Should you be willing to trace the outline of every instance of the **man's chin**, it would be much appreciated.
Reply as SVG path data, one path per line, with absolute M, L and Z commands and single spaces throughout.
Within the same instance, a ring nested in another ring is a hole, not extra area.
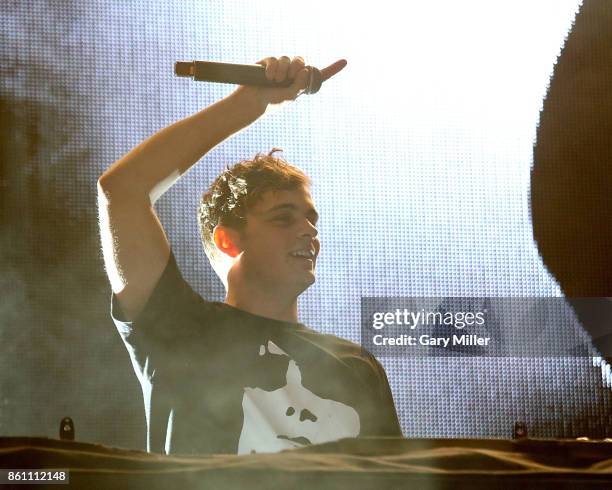
M 300 294 L 310 287 L 311 285 L 315 283 L 316 279 L 314 272 L 306 272 L 308 273 L 304 274 L 303 278 L 300 282 L 299 289 L 301 290 L 297 293 Z

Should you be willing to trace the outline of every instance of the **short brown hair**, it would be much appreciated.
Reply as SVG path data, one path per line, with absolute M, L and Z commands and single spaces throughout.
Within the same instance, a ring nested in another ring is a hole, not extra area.
M 282 149 L 274 148 L 266 155 L 259 152 L 252 160 L 244 160 L 227 168 L 217 177 L 208 190 L 201 197 L 198 212 L 198 221 L 202 240 L 205 251 L 211 261 L 215 260 L 218 252 L 214 243 L 213 234 L 216 225 L 223 225 L 238 230 L 242 230 L 246 223 L 246 215 L 248 211 L 261 197 L 264 192 L 272 190 L 291 190 L 304 185 L 309 186 L 311 180 L 299 169 L 291 165 L 283 159 L 272 155 Z

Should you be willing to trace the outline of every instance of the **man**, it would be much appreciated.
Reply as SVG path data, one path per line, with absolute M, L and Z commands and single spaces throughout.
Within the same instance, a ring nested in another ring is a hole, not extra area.
M 228 290 L 224 303 L 204 301 L 182 278 L 163 230 L 153 208 L 153 202 L 210 149 L 257 119 L 271 106 L 295 99 L 307 85 L 308 71 L 301 57 L 260 60 L 270 81 L 293 80 L 289 88 L 240 87 L 229 96 L 203 110 L 158 132 L 112 165 L 98 180 L 101 239 L 107 273 L 112 287 L 112 316 L 125 344 L 142 387 L 148 428 L 147 450 L 168 453 L 237 453 L 269 452 L 355 436 L 402 436 L 386 376 L 378 361 L 349 341 L 314 332 L 298 322 L 297 297 L 315 281 L 314 270 L 320 246 L 316 226 L 318 216 L 308 188 L 308 179 L 302 172 L 271 154 L 243 162 L 223 173 L 202 198 L 199 215 L 204 246 L 212 265 Z

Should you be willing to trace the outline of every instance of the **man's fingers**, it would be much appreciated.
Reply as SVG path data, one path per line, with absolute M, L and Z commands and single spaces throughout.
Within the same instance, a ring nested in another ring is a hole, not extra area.
M 304 60 L 301 56 L 296 56 L 291 59 L 287 56 L 281 56 L 280 58 L 270 57 L 265 58 L 257 62 L 257 64 L 264 66 L 267 80 L 278 82 L 291 81 L 291 85 L 285 88 L 279 87 L 260 88 L 261 97 L 265 100 L 267 104 L 277 104 L 287 100 L 294 100 L 308 88 L 310 81 L 318 89 L 318 75 L 311 72 L 312 67 L 307 67 Z M 346 60 L 342 59 L 321 70 L 322 79 L 326 80 L 333 76 L 344 68 L 347 64 Z
M 267 80 L 275 80 L 279 82 L 287 79 L 293 79 L 296 75 L 305 65 L 303 58 L 299 56 L 294 57 L 292 61 L 285 55 L 278 59 L 274 57 L 264 58 L 256 63 L 265 67 L 265 72 Z M 342 70 L 347 64 L 346 59 L 341 59 L 321 70 L 322 77 L 322 81 L 327 80 Z
M 322 78 L 322 82 L 330 78 L 336 74 L 340 71 L 347 65 L 347 60 L 341 59 L 321 70 Z
M 278 60 L 274 57 L 267 57 L 255 63 L 261 65 L 265 67 L 265 75 L 268 80 L 274 80 L 275 78 L 277 68 L 278 64 Z
M 303 67 L 298 73 L 295 78 L 292 84 L 288 89 L 289 94 L 289 98 L 293 99 L 297 98 L 298 94 L 304 89 L 308 86 L 310 76 L 309 69 Z
M 278 62 L 275 73 L 274 80 L 280 82 L 284 81 L 287 77 L 288 70 L 291 62 L 290 58 L 287 56 L 281 56 L 278 60 Z
M 293 80 L 299 72 L 305 65 L 304 59 L 300 56 L 297 56 L 293 58 L 289 67 L 288 76 L 289 79 Z

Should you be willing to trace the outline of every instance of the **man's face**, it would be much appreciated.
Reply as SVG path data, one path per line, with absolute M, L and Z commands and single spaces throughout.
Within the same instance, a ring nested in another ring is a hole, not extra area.
M 303 186 L 292 190 L 266 191 L 246 215 L 246 225 L 240 235 L 240 247 L 243 253 L 240 259 L 240 267 L 245 278 L 271 290 L 280 290 L 286 293 L 299 295 L 315 281 L 315 266 L 320 247 L 316 226 L 318 215 L 314 207 L 311 195 L 307 187 Z

